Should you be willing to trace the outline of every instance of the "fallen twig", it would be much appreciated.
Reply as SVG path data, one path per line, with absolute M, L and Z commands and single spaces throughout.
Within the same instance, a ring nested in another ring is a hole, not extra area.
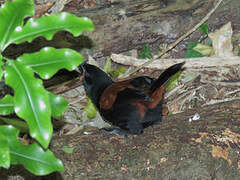
M 240 65 L 240 58 L 239 56 L 225 57 L 206 57 L 196 58 L 168 59 L 153 59 L 155 60 L 150 62 L 152 63 L 150 65 L 149 60 L 143 59 L 139 59 L 129 56 L 127 56 L 119 54 L 112 54 L 111 57 L 112 60 L 117 63 L 138 67 L 142 66 L 144 63 L 144 67 L 151 68 L 161 69 L 165 69 L 174 64 L 179 63 L 184 61 L 186 62 L 184 66 L 184 67 L 189 68 L 201 68 L 214 67 L 229 66 L 233 66 Z
M 227 98 L 218 100 L 214 99 L 208 102 L 203 105 L 202 106 L 202 107 L 215 104 L 226 102 L 230 101 L 239 100 L 240 100 L 240 97 L 234 97 L 230 98 Z
M 239 87 L 240 86 L 240 82 L 238 81 L 232 81 L 234 82 L 229 81 L 225 82 L 227 81 L 212 81 L 206 80 L 202 78 L 201 81 L 203 83 L 214 84 L 215 85 L 229 87 Z

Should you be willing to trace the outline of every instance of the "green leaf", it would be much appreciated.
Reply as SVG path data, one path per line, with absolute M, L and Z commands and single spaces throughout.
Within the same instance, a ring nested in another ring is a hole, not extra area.
M 144 45 L 140 53 L 140 57 L 143 59 L 147 59 L 145 58 L 151 59 L 153 57 L 149 47 L 150 46 Z
M 188 45 L 188 49 L 192 49 L 198 45 L 200 43 L 197 41 L 195 42 L 190 42 Z
M 28 125 L 30 130 L 30 134 L 33 138 L 37 139 L 44 148 L 47 148 L 52 136 L 52 127 L 51 120 L 50 115 L 51 117 L 51 112 L 48 94 L 43 87 L 41 80 L 34 78 L 34 74 L 31 68 L 25 66 L 18 62 L 8 60 L 5 68 L 6 72 L 5 75 L 6 83 L 14 89 L 14 105 L 15 113 L 20 117 L 26 121 Z
M 51 40 L 54 34 L 58 31 L 65 30 L 71 32 L 74 36 L 78 36 L 85 30 L 92 31 L 94 28 L 92 21 L 86 17 L 82 17 L 80 18 L 72 14 L 64 12 L 57 14 L 53 14 L 49 16 L 42 16 L 38 19 L 32 19 L 34 18 L 29 19 L 25 26 L 17 28 L 14 32 L 10 39 L 10 43 L 14 43 L 18 44 L 25 41 L 31 42 L 34 39 L 39 36 L 44 36 L 47 40 Z
M 73 147 L 63 146 L 62 150 L 66 153 L 68 154 L 72 154 L 72 153 L 75 148 L 76 147 Z
M 89 97 L 87 97 L 87 104 L 84 108 L 83 111 L 86 112 L 88 118 L 92 119 L 92 118 L 96 117 L 97 111 L 94 105 Z
M 3 115 L 8 115 L 13 112 L 14 112 L 14 110 L 13 97 L 9 95 L 6 95 L 4 98 L 0 99 L 0 114 Z
M 10 166 L 10 156 L 9 145 L 7 140 L 5 136 L 1 131 L 1 129 L 0 130 L 0 148 L 1 146 L 0 151 L 0 167 L 9 168 Z M 1 128 L 1 125 L 0 127 Z
M 11 2 L 9 1 L 8 1 L 4 4 L 0 10 L 0 20 L 1 24 L 0 33 L 0 50 L 1 52 L 8 46 L 10 38 L 12 34 L 16 29 L 17 27 L 21 27 L 22 26 L 24 21 L 23 21 L 26 17 L 34 15 L 34 1 L 32 0 L 15 0 Z
M 200 31 L 204 34 L 208 34 L 209 31 L 208 26 L 207 24 L 203 23 L 200 27 Z
M 26 146 L 22 144 L 21 143 L 18 139 L 18 136 L 19 132 L 17 129 L 10 125 L 6 126 L 0 126 L 0 132 L 5 135 L 6 139 L 7 139 L 9 148 L 10 150 L 10 154 L 11 164 L 21 164 L 28 170 L 32 173 L 36 175 L 45 175 L 50 173 L 54 171 L 60 171 L 64 170 L 64 168 L 62 162 L 54 156 L 52 152 L 49 150 L 44 151 L 40 146 L 36 143 Z
M 124 74 L 126 71 L 127 70 L 123 67 L 117 67 L 119 68 L 109 71 L 109 74 L 112 76 L 110 77 L 117 78 L 120 74 Z
M 3 63 L 4 65 L 1 53 L 0 55 L 0 79 L 2 79 L 3 73 L 2 67 Z M 1 28 L 0 27 L 0 29 L 1 29 Z
M 192 49 L 200 53 L 204 56 L 209 56 L 213 54 L 213 47 L 207 45 L 201 44 L 203 43 L 199 43 Z
M 172 90 L 174 88 L 178 85 L 178 80 L 182 72 L 183 71 L 180 71 L 176 73 L 172 76 L 171 77 L 168 81 L 165 86 L 165 90 L 168 91 Z
M 52 112 L 52 116 L 54 117 L 58 117 L 62 115 L 62 114 L 66 109 L 68 105 L 68 103 L 64 98 L 59 95 L 56 95 L 52 93 L 48 92 L 49 96 L 50 104 Z
M 200 42 L 193 42 L 195 43 L 190 42 L 188 45 L 188 48 L 186 53 L 184 57 L 185 58 L 191 58 L 198 57 L 202 57 L 204 56 L 200 53 L 192 49 Z
M 108 73 L 112 70 L 111 65 L 112 65 L 111 61 L 109 57 L 108 56 L 104 65 L 104 70 L 103 68 L 104 72 Z
M 107 59 L 104 66 L 104 71 L 109 74 L 110 74 L 110 76 L 115 78 L 119 76 L 120 74 L 124 74 L 126 71 L 127 70 L 123 67 L 119 67 L 116 69 L 111 68 L 111 62 L 110 58 L 107 58 Z
M 22 119 L 11 118 L 5 117 L 7 118 L 0 116 L 0 121 L 2 121 L 8 125 L 11 125 L 20 130 L 20 132 L 22 132 L 29 133 L 29 129 L 27 123 L 21 120 Z
M 70 71 L 74 69 L 80 64 L 83 62 L 83 57 L 77 52 L 73 50 L 69 49 L 57 49 L 50 47 L 45 47 L 38 52 L 30 54 L 25 54 L 17 58 L 17 62 L 18 61 L 27 66 L 32 68 L 34 72 L 36 72 L 40 77 L 44 79 L 48 79 L 52 77 L 57 71 L 64 68 Z

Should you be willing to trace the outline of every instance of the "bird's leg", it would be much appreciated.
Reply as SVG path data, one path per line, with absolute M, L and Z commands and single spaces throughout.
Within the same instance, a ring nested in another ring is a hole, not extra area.
M 101 132 L 105 134 L 112 134 L 116 135 L 121 138 L 123 139 L 127 139 L 127 137 L 126 133 L 121 130 L 117 128 L 109 127 L 111 128 L 101 128 L 100 131 Z

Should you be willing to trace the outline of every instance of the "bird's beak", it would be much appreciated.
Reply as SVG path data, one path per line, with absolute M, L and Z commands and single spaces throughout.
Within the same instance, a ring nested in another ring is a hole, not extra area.
M 84 65 L 85 67 L 86 62 L 82 63 L 82 64 L 78 66 L 79 73 L 81 74 L 81 79 L 83 79 L 86 71 Z

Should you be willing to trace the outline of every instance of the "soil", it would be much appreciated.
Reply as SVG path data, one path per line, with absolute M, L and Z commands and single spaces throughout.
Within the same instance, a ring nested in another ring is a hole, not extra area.
M 55 134 L 50 148 L 52 149 L 56 156 L 62 160 L 65 166 L 65 171 L 60 173 L 59 172 L 43 177 L 35 177 L 19 166 L 12 166 L 10 171 L 3 170 L 1 173 L 1 179 L 15 179 L 20 177 L 24 179 L 62 179 L 66 180 L 73 179 L 157 179 L 172 179 L 177 180 L 196 179 L 213 180 L 211 179 L 224 180 L 229 179 L 234 180 L 238 180 L 240 175 L 240 159 L 239 155 L 240 151 L 240 136 L 239 132 L 240 120 L 240 101 L 232 101 L 230 102 L 217 104 L 202 108 L 189 110 L 185 112 L 174 115 L 165 116 L 162 123 L 153 127 L 147 128 L 141 136 L 129 135 L 127 139 L 120 139 L 115 136 L 103 134 L 96 128 L 88 127 L 81 131 L 75 134 L 66 136 L 67 135 L 60 136 Z M 189 118 L 197 112 L 201 119 L 189 122 Z M 64 147 L 73 148 L 73 153 L 65 153 Z M 88 136 L 85 132 L 92 132 Z M 14 171 L 14 174 L 9 173 Z

